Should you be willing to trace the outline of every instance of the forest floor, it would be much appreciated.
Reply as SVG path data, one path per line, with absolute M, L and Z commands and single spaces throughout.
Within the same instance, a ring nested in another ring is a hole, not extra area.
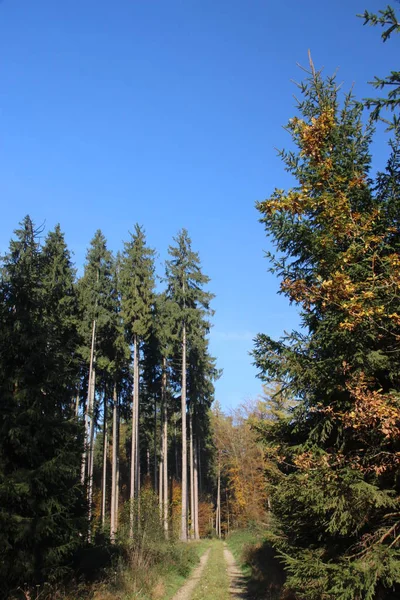
M 248 599 L 245 579 L 232 554 L 224 542 L 217 540 L 210 541 L 210 546 L 206 552 L 202 555 L 200 564 L 195 570 L 192 575 L 173 598 L 173 600 L 207 600 L 211 597 L 216 600 Z

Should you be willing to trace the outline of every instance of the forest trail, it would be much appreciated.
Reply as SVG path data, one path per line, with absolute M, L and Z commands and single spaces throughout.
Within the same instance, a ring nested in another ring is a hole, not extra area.
M 200 579 L 205 566 L 208 560 L 210 554 L 211 548 L 210 548 L 204 552 L 200 559 L 200 563 L 194 571 L 190 577 L 180 589 L 174 596 L 172 600 L 190 600 L 192 593 Z
M 231 551 L 230 551 L 227 546 L 224 542 L 224 557 L 227 564 L 227 570 L 230 583 L 229 588 L 230 597 L 237 599 L 247 599 L 248 597 L 246 582 L 245 578 L 241 570 L 237 564 L 235 559 Z
M 225 544 L 219 540 L 215 540 L 211 543 L 211 547 L 201 556 L 200 564 L 188 580 L 173 598 L 172 600 L 207 600 L 212 597 L 215 600 L 236 600 L 248 598 L 245 579 L 232 554 Z

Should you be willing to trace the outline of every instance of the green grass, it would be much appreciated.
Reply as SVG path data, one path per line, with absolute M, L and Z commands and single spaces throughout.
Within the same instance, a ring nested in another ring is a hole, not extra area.
M 154 588 L 155 596 L 157 596 L 157 591 L 164 593 L 159 599 L 166 600 L 170 600 L 191 575 L 193 571 L 197 566 L 200 558 L 211 544 L 210 540 L 207 539 L 189 543 L 189 545 L 182 545 L 184 551 L 194 552 L 197 558 L 189 572 L 185 575 L 179 573 L 175 570 L 171 569 L 168 571 L 163 573 L 158 583 Z
M 215 540 L 208 542 L 211 546 L 210 554 L 202 575 L 201 579 L 196 587 L 192 596 L 192 600 L 208 600 L 211 598 L 214 600 L 229 600 L 229 581 L 227 571 L 227 566 L 223 554 L 223 543 L 219 540 Z
M 247 580 L 251 599 L 254 598 L 261 600 L 278 600 L 283 597 L 283 588 L 285 577 L 283 567 L 277 556 L 275 551 L 262 534 L 262 531 L 252 530 L 238 530 L 231 533 L 227 538 L 227 543 Z
M 233 532 L 227 537 L 226 541 L 231 551 L 245 576 L 250 579 L 252 574 L 251 564 L 246 561 L 247 555 L 246 550 L 255 547 L 263 541 L 262 535 L 258 532 L 246 529 L 244 530 L 237 530 Z
M 199 564 L 199 558 L 206 550 L 210 542 L 206 540 L 197 542 L 184 543 L 179 541 L 169 542 L 161 540 L 157 542 L 148 542 L 143 550 L 137 555 L 132 556 L 130 562 L 122 563 L 114 579 L 111 572 L 108 577 L 100 584 L 93 587 L 90 597 L 94 600 L 170 600 L 178 590 L 191 575 L 194 569 Z

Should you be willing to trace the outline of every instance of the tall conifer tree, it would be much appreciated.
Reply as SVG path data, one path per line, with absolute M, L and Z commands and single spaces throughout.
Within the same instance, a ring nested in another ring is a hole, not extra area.
M 277 342 L 264 335 L 258 335 L 254 357 L 266 381 L 278 381 L 300 401 L 288 419 L 283 417 L 266 425 L 265 430 L 271 454 L 275 453 L 280 470 L 271 504 L 278 523 L 274 542 L 283 553 L 290 576 L 288 582 L 303 599 L 316 600 L 321 598 L 346 600 L 398 597 L 400 578 L 398 522 L 399 414 L 399 304 L 400 278 L 398 216 L 394 217 L 393 209 L 398 203 L 395 161 L 395 144 L 387 173 L 380 176 L 378 188 L 374 191 L 369 178 L 371 127 L 363 124 L 363 106 L 348 95 L 341 104 L 335 78 L 324 79 L 310 61 L 309 79 L 301 86 L 303 101 L 298 105 L 300 115 L 292 119 L 288 126 L 297 150 L 282 154 L 286 166 L 299 183 L 287 192 L 277 189 L 267 201 L 258 204 L 262 219 L 277 248 L 278 256 L 270 258 L 281 279 L 281 291 L 302 308 L 303 330 Z
M 154 296 L 154 251 L 146 245 L 145 232 L 137 223 L 129 241 L 124 243 L 124 251 L 122 256 L 120 277 L 122 313 L 129 340 L 133 347 L 133 377 L 134 381 L 132 411 L 131 477 L 130 488 L 131 512 L 131 532 L 133 527 L 133 499 L 138 495 L 140 487 L 140 457 L 139 434 L 139 403 L 140 395 L 139 391 L 140 377 L 140 348 L 142 340 L 148 336 L 151 324 L 151 313 Z
M 166 264 L 167 292 L 168 298 L 174 303 L 175 334 L 181 343 L 181 404 L 182 426 L 182 495 L 181 518 L 181 539 L 186 541 L 188 524 L 187 511 L 187 496 L 188 492 L 187 479 L 187 373 L 188 364 L 187 360 L 188 346 L 195 337 L 198 332 L 199 321 L 202 320 L 205 325 L 204 335 L 207 331 L 207 326 L 206 316 L 211 314 L 210 303 L 213 296 L 202 288 L 210 281 L 208 277 L 202 273 L 199 256 L 191 249 L 191 240 L 186 230 L 182 229 L 174 240 L 176 245 L 168 247 L 170 258 Z
M 97 407 L 96 402 L 96 381 L 100 372 L 104 376 L 110 360 L 110 338 L 113 333 L 114 298 L 113 285 L 113 267 L 112 256 L 107 247 L 104 235 L 99 229 L 91 241 L 87 254 L 84 274 L 78 283 L 78 288 L 81 314 L 80 331 L 83 341 L 80 352 L 88 367 L 87 386 L 87 397 L 85 411 L 85 423 L 86 439 L 82 470 L 83 482 L 87 476 L 89 509 L 91 512 L 93 492 L 94 440 L 95 435 Z M 103 379 L 101 392 L 105 393 L 105 383 Z
M 24 582 L 37 583 L 55 576 L 65 569 L 73 551 L 77 547 L 85 522 L 85 505 L 79 480 L 81 432 L 71 405 L 72 394 L 74 389 L 74 358 L 69 336 L 74 334 L 73 272 L 68 252 L 59 229 L 49 235 L 44 251 L 40 250 L 38 235 L 30 218 L 26 217 L 17 231 L 2 265 L 1 296 L 2 334 L 0 338 L 0 393 L 2 404 L 0 427 L 0 544 L 1 548 L 0 577 L 4 589 Z

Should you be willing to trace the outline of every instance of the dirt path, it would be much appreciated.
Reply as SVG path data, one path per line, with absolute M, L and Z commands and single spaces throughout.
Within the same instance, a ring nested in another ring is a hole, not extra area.
M 173 598 L 172 600 L 208 600 L 212 598 L 215 600 L 250 600 L 247 590 L 246 579 L 237 564 L 231 552 L 228 548 L 226 544 L 221 541 L 215 540 L 211 543 L 211 547 L 201 556 L 200 563 L 191 576 Z M 211 552 L 211 560 L 209 558 Z
M 229 593 L 231 598 L 240 599 L 248 599 L 246 581 L 231 552 L 224 542 L 224 557 L 227 564 L 227 570 L 229 578 L 230 584 L 229 589 Z
M 198 583 L 201 577 L 204 568 L 208 560 L 211 548 L 209 548 L 201 557 L 199 566 L 195 570 L 191 576 L 186 582 L 174 596 L 172 600 L 190 600 L 191 595 L 194 589 Z

